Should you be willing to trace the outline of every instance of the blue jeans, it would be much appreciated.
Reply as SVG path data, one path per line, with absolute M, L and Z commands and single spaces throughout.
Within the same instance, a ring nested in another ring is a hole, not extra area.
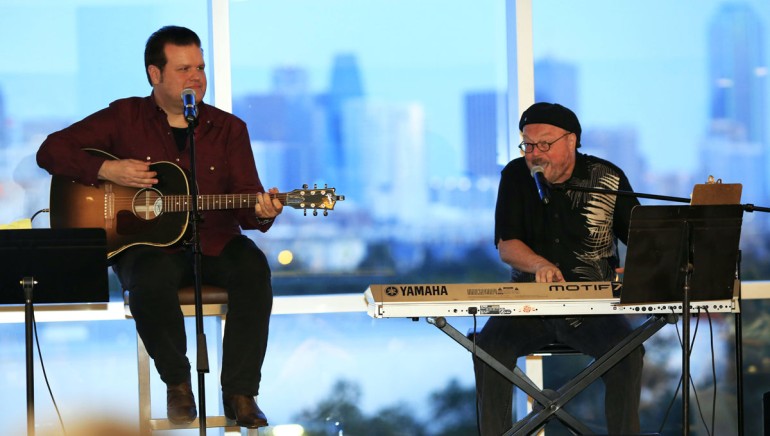
M 507 367 L 513 368 L 518 357 L 529 355 L 548 344 L 556 342 L 567 345 L 582 353 L 599 358 L 634 330 L 624 316 L 581 316 L 579 325 L 574 327 L 566 317 L 527 316 L 491 317 L 476 338 L 477 345 Z M 640 346 L 620 361 L 602 376 L 605 386 L 605 410 L 608 432 L 612 434 L 634 434 L 640 432 L 639 409 L 644 349 Z M 479 400 L 479 415 L 480 433 L 484 436 L 499 436 L 512 427 L 512 383 L 482 361 L 474 359 L 477 395 Z
M 257 395 L 261 376 L 261 368 L 266 352 L 270 316 L 273 300 L 270 269 L 264 253 L 246 236 L 239 236 L 230 241 L 219 256 L 202 256 L 201 265 L 203 283 L 225 288 L 228 293 L 228 310 L 223 341 L 223 355 L 221 377 L 222 390 L 224 395 L 241 394 L 252 396 Z M 186 355 L 186 336 L 183 317 L 178 298 L 178 289 L 193 284 L 192 256 L 185 252 L 169 252 L 161 247 L 137 246 L 128 249 L 117 257 L 114 267 L 124 289 L 129 290 L 129 304 L 138 332 L 162 379 L 167 384 L 177 384 L 189 379 L 191 366 Z

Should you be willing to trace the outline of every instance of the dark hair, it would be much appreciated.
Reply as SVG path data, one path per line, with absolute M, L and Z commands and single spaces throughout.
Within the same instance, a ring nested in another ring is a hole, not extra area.
M 197 34 L 188 28 L 177 26 L 164 26 L 152 34 L 148 39 L 146 44 L 144 56 L 145 62 L 145 70 L 148 80 L 152 86 L 152 82 L 148 70 L 149 65 L 153 65 L 161 70 L 165 67 L 167 60 L 164 50 L 166 44 L 171 44 L 180 46 L 195 45 L 201 48 L 201 41 Z

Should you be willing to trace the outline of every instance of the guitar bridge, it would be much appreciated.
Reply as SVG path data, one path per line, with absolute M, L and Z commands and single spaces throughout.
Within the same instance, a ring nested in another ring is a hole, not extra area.
M 104 211 L 105 227 L 109 229 L 109 228 L 113 228 L 113 225 L 115 217 L 115 195 L 112 188 L 114 186 L 110 183 L 105 183 L 104 188 Z

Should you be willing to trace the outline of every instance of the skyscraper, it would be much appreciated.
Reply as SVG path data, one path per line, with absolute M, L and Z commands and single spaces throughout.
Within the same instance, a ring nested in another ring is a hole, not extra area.
M 743 201 L 761 205 L 768 200 L 767 158 L 767 100 L 766 96 L 767 66 L 765 62 L 765 41 L 763 24 L 751 6 L 740 4 L 725 4 L 718 10 L 709 27 L 709 56 L 710 120 L 708 135 L 701 156 L 704 174 L 711 174 L 728 182 L 743 184 Z
M 759 17 L 749 5 L 741 4 L 726 4 L 721 6 L 711 23 L 709 30 L 709 85 L 711 89 L 711 120 L 731 125 L 728 134 L 736 139 L 765 144 L 767 139 L 765 127 L 767 111 L 766 88 L 768 69 L 765 58 L 765 44 L 764 29 Z
M 498 162 L 498 154 L 507 150 L 508 143 L 507 132 L 507 124 L 508 120 L 506 94 L 494 91 L 467 92 L 464 97 L 464 102 L 466 169 L 467 175 L 475 179 L 483 177 L 491 177 L 497 179 L 502 165 L 508 162 Z
M 348 102 L 342 109 L 344 125 L 345 145 L 344 152 L 348 158 L 346 170 L 346 200 L 368 211 L 376 220 L 406 224 L 423 223 L 428 196 L 427 188 L 425 132 L 425 114 L 422 106 L 415 103 L 399 103 L 364 100 Z
M 582 147 L 577 151 L 606 159 L 622 168 L 635 191 L 643 192 L 648 188 L 645 184 L 645 176 L 647 172 L 647 163 L 639 149 L 638 130 L 633 126 L 617 126 L 615 127 L 584 128 L 581 138 Z M 662 195 L 679 195 L 678 186 L 668 186 L 667 189 L 653 191 Z
M 274 68 L 272 75 L 272 89 L 266 94 L 248 94 L 233 101 L 233 112 L 247 123 L 252 144 L 258 144 L 271 156 L 270 165 L 264 165 L 260 171 L 268 173 L 273 177 L 272 183 L 288 189 L 295 189 L 306 183 L 311 185 L 326 175 L 323 171 L 325 162 L 321 157 L 324 140 L 323 113 L 308 91 L 308 74 L 304 68 L 291 66 Z
M 580 113 L 578 106 L 578 76 L 577 67 L 573 64 L 555 59 L 551 58 L 545 58 L 534 62 L 535 82 L 535 102 L 545 102 L 558 103 L 569 108 L 579 115 Z
M 325 172 L 335 179 L 340 186 L 349 185 L 352 181 L 348 180 L 348 175 L 344 170 L 349 164 L 350 158 L 347 154 L 349 138 L 345 137 L 346 126 L 345 125 L 344 108 L 350 102 L 354 102 L 363 98 L 365 94 L 362 73 L 355 54 L 343 53 L 335 56 L 332 65 L 330 82 L 327 92 L 319 97 L 320 104 L 325 110 L 327 139 L 320 158 L 328 164 Z
M 356 56 L 352 54 L 339 54 L 334 57 L 328 92 L 325 97 L 329 124 L 328 130 L 333 148 L 344 165 L 345 157 L 342 153 L 345 139 L 342 134 L 344 130 L 342 112 L 344 104 L 351 100 L 355 100 L 364 96 L 363 80 Z

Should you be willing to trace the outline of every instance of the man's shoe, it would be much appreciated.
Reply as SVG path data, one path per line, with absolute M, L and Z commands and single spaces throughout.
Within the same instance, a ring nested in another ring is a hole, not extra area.
M 190 380 L 182 383 L 174 385 L 167 385 L 167 414 L 169 421 L 177 425 L 183 425 L 191 423 L 197 417 L 197 413 L 195 401 L 192 390 Z
M 269 426 L 265 415 L 260 409 L 256 403 L 253 396 L 235 394 L 233 395 L 223 396 L 224 413 L 227 418 L 235 421 L 238 426 L 249 428 L 256 428 Z

